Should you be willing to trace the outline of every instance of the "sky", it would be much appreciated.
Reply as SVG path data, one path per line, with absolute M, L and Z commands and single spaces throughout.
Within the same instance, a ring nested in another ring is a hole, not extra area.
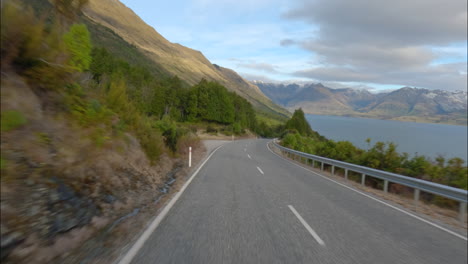
M 200 51 L 214 64 L 233 69 L 246 79 L 273 82 L 321 82 L 333 88 L 352 87 L 375 91 L 395 89 L 405 86 L 453 91 L 458 90 L 467 91 L 467 0 L 461 0 L 254 0 L 180 0 L 162 1 L 140 0 L 120 0 L 168 40 Z

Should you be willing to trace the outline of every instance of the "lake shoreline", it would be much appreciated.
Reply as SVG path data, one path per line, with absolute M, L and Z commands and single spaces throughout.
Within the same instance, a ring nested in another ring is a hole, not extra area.
M 421 123 L 425 124 L 446 125 L 461 126 L 468 127 L 468 120 L 450 120 L 446 122 L 435 119 L 430 117 L 424 118 L 425 117 L 411 116 L 388 117 L 380 116 L 370 116 L 365 114 L 359 115 L 361 114 L 341 114 L 343 115 L 335 114 L 331 114 L 309 113 L 304 113 L 307 115 L 330 116 L 343 117 L 347 117 L 378 120 L 392 121 L 396 121 L 408 123 Z
M 397 151 L 401 153 L 405 152 L 412 156 L 419 155 L 423 155 L 434 160 L 439 155 L 443 155 L 446 159 L 457 157 L 467 160 L 467 126 L 428 123 L 408 122 L 397 120 L 386 120 L 356 117 L 317 115 L 306 114 L 306 117 L 312 128 L 320 134 L 329 139 L 337 141 L 349 141 L 359 148 L 368 149 L 369 145 L 365 142 L 367 138 L 371 138 L 371 145 L 375 144 L 377 141 L 397 143 Z

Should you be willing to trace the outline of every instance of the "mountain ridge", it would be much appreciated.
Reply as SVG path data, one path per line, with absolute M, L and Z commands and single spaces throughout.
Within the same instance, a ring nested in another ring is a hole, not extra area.
M 176 75 L 190 85 L 194 85 L 202 79 L 216 81 L 245 98 L 257 108 L 263 112 L 279 116 L 284 118 L 291 115 L 288 111 L 275 104 L 266 96 L 262 92 L 258 87 L 245 80 L 234 71 L 212 64 L 201 52 L 167 40 L 152 27 L 144 22 L 136 13 L 119 1 L 115 0 L 90 0 L 84 11 L 85 16 L 92 21 L 112 30 L 127 42 L 141 50 L 144 54 L 171 74 Z
M 286 84 L 280 84 L 260 82 L 254 82 L 261 90 L 275 102 L 290 110 L 301 108 L 308 114 L 331 115 L 349 116 L 408 121 L 467 125 L 467 92 L 457 91 L 452 92 L 441 90 L 432 90 L 421 88 L 404 87 L 390 92 L 372 93 L 366 90 L 347 88 L 332 89 L 320 83 L 300 84 L 291 83 Z

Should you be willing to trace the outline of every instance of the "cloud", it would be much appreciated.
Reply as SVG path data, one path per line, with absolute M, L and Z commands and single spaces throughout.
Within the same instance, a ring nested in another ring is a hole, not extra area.
M 309 41 L 302 44 L 303 48 L 316 53 L 321 64 L 352 66 L 358 68 L 370 68 L 391 69 L 401 67 L 410 68 L 430 64 L 435 57 L 429 48 L 413 46 L 395 47 L 391 48 L 372 45 L 368 43 L 351 43 L 340 45 L 327 45 L 318 41 Z
M 299 19 L 314 24 L 320 24 L 320 37 L 328 43 L 337 44 L 344 40 L 351 43 L 362 42 L 386 46 L 415 45 L 425 45 L 429 43 L 435 45 L 443 45 L 458 41 L 466 41 L 467 7 L 467 1 L 453 0 L 414 0 L 410 1 L 404 0 L 369 0 L 298 0 L 299 6 L 283 15 L 290 19 Z
M 285 47 L 290 46 L 296 44 L 296 42 L 294 40 L 290 39 L 284 39 L 280 41 L 280 45 Z
M 255 74 L 245 73 L 239 73 L 241 76 L 247 80 L 252 81 L 261 81 L 269 83 L 273 83 L 277 82 L 277 81 L 270 78 L 264 75 Z
M 276 70 L 277 67 L 271 64 L 266 63 L 262 63 L 250 62 L 248 63 L 240 63 L 236 65 L 239 67 L 246 68 L 271 73 L 275 73 L 279 72 Z
M 292 75 L 326 81 L 349 82 L 371 82 L 381 84 L 398 84 L 437 89 L 466 90 L 467 83 L 466 79 L 467 2 L 458 0 L 411 0 L 372 0 L 297 0 L 298 5 L 283 15 L 287 20 L 304 21 L 311 27 L 319 27 L 316 32 L 301 39 L 284 39 L 280 44 L 284 47 L 295 45 L 309 51 L 314 61 L 314 67 L 297 71 Z M 462 63 L 445 63 L 457 61 Z
M 462 63 L 456 63 L 454 64 L 442 64 L 419 68 L 411 71 L 395 71 L 391 72 L 371 71 L 365 73 L 351 69 L 340 67 L 317 67 L 294 72 L 293 75 L 299 77 L 304 77 L 321 81 L 338 82 L 363 82 L 381 84 L 405 85 L 432 89 L 453 90 L 466 90 L 467 74 L 462 69 L 467 66 Z

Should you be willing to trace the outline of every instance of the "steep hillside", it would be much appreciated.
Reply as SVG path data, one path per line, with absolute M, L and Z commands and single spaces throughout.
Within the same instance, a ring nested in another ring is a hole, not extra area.
M 189 170 L 187 166 L 188 146 L 192 147 L 194 166 L 201 160 L 204 149 L 194 133 L 201 127 L 229 128 L 229 133 L 248 134 L 243 131 L 246 126 L 253 131 L 256 125 L 256 115 L 250 103 L 217 83 L 201 82 L 195 87 L 188 87 L 177 78 L 165 74 L 158 65 L 147 60 L 136 49 L 111 32 L 90 23 L 90 30 L 77 19 L 69 21 L 47 1 L 23 1 L 24 6 L 18 0 L 2 2 L 1 41 L 2 46 L 1 111 L 0 179 L 1 193 L 1 263 L 110 263 L 122 253 L 120 249 L 130 243 L 164 203 L 183 183 Z M 99 47 L 93 47 L 92 39 L 109 44 L 117 56 Z
M 205 58 L 201 52 L 168 41 L 154 29 L 148 25 L 131 10 L 118 1 L 112 0 L 90 0 L 88 5 L 84 10 L 85 15 L 91 20 L 111 30 L 121 37 L 126 41 L 140 50 L 153 61 L 169 73 L 177 76 L 191 85 L 195 84 L 204 78 L 208 80 L 214 80 L 242 96 L 251 102 L 255 108 L 267 113 L 284 117 L 291 115 L 287 111 L 275 104 L 262 93 L 256 86 L 249 83 L 233 71 L 211 64 L 211 62 Z
M 334 115 L 340 115 L 387 119 L 393 119 L 405 121 L 444 123 L 466 125 L 467 101 L 467 92 L 452 92 L 404 87 L 395 91 L 388 93 L 373 94 L 365 90 L 357 90 L 348 88 L 338 89 L 333 89 L 326 87 L 321 84 L 307 84 L 303 85 L 291 84 L 286 85 L 257 82 L 255 84 L 268 96 L 275 102 L 291 110 L 301 108 L 307 113 L 311 114 Z

